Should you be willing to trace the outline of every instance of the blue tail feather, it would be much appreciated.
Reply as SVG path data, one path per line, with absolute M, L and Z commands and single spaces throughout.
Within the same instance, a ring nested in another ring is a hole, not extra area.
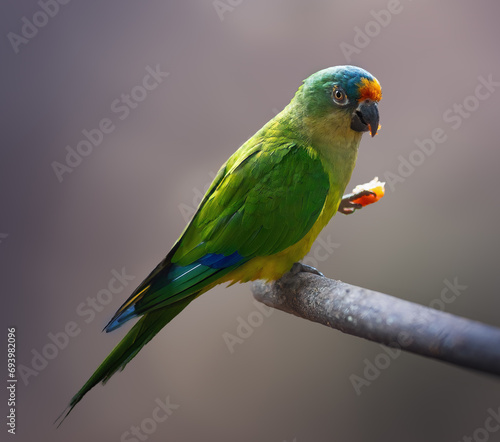
M 103 330 L 107 332 L 107 333 L 112 331 L 120 327 L 124 323 L 130 319 L 131 319 L 136 316 L 135 311 L 135 305 L 131 305 L 126 309 L 118 316 L 110 321 Z
M 118 328 L 132 318 L 143 315 L 147 311 L 174 303 L 200 289 L 209 282 L 219 277 L 220 273 L 226 273 L 246 259 L 237 252 L 228 255 L 209 253 L 192 263 L 185 266 L 180 266 L 173 263 L 157 272 L 153 278 L 147 278 L 134 292 L 124 305 L 117 312 L 105 328 L 105 332 L 110 332 Z M 126 305 L 133 302 L 130 306 Z

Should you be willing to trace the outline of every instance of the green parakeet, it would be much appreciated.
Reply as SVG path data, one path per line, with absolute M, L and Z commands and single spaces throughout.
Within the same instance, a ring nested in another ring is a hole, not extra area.
M 62 420 L 91 388 L 100 382 L 106 382 L 116 371 L 120 370 L 168 323 L 199 295 L 223 282 L 244 282 L 257 279 L 276 280 L 307 254 L 317 236 L 336 212 L 354 167 L 362 134 L 369 131 L 373 137 L 379 128 L 378 102 L 381 98 L 381 85 L 369 72 L 355 66 L 336 66 L 316 72 L 304 81 L 289 104 L 236 151 L 222 166 L 200 204 L 194 216 L 168 254 L 123 304 L 105 328 L 108 333 L 133 318 L 141 317 L 70 402 Z

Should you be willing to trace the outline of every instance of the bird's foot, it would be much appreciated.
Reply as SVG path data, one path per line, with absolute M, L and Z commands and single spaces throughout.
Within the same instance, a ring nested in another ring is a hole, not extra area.
M 295 262 L 297 263 L 294 263 L 290 272 L 293 275 L 295 275 L 302 272 L 315 274 L 316 275 L 324 277 L 322 273 L 312 266 L 306 265 L 300 262 Z
M 338 208 L 338 212 L 348 215 L 354 213 L 356 209 L 359 209 L 363 207 L 361 204 L 354 203 L 353 201 L 365 196 L 376 196 L 375 192 L 368 190 L 363 190 L 357 193 L 353 193 L 344 195 L 340 203 Z

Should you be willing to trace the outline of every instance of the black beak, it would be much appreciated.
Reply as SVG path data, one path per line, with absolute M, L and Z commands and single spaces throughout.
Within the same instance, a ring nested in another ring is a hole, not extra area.
M 351 129 L 358 132 L 370 132 L 373 138 L 376 134 L 379 127 L 379 116 L 377 103 L 370 100 L 366 100 L 359 104 L 352 116 L 351 123 Z

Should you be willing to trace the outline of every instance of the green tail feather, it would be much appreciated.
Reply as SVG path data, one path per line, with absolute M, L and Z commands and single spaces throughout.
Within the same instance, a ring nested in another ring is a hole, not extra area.
M 167 324 L 185 308 L 198 294 L 198 292 L 171 305 L 151 312 L 144 315 L 134 326 L 101 364 L 90 378 L 71 400 L 68 406 L 56 420 L 58 428 L 83 396 L 100 382 L 106 383 L 114 373 L 122 370 L 130 360 L 134 358 L 141 349 L 146 344 Z

